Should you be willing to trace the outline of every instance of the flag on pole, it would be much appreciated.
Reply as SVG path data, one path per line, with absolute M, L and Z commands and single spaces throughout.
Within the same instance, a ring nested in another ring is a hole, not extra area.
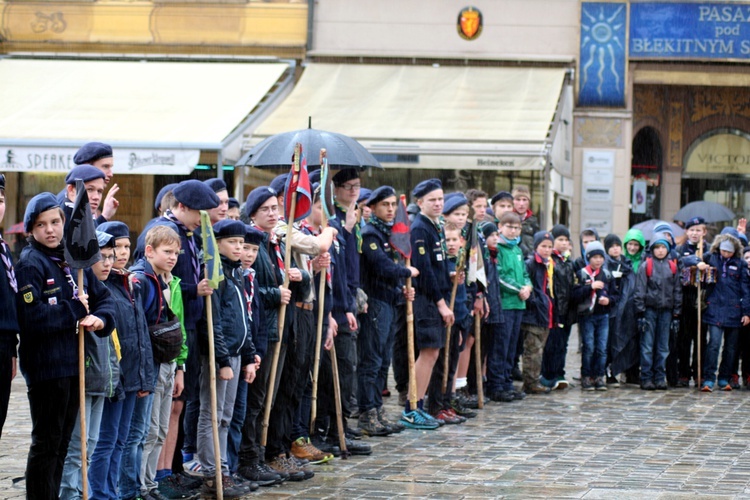
M 302 145 L 298 142 L 295 147 L 295 152 L 292 161 L 292 167 L 285 186 L 284 195 L 285 220 L 296 222 L 306 217 L 310 214 L 312 206 L 311 187 L 308 175 L 306 158 L 302 152 Z M 292 217 L 291 211 L 292 201 L 292 195 L 296 195 L 297 199 L 295 207 L 295 212 Z
M 205 267 L 205 277 L 209 280 L 210 286 L 214 289 L 218 289 L 220 282 L 224 279 L 223 270 L 217 248 L 217 245 L 213 229 L 208 212 L 201 209 L 201 232 L 203 251 L 203 259 Z
M 324 156 L 321 166 L 320 189 L 320 196 L 323 213 L 327 220 L 331 220 L 335 218 L 335 208 L 333 192 L 333 184 L 330 178 L 330 174 L 327 156 Z
M 390 243 L 395 250 L 405 259 L 410 259 L 412 250 L 410 236 L 410 222 L 406 208 L 406 199 L 405 195 L 401 195 L 398 205 L 396 214 L 391 232 Z
M 470 227 L 467 245 L 469 251 L 468 270 L 466 281 L 468 285 L 478 281 L 479 282 L 486 287 L 487 285 L 487 280 L 484 265 L 484 260 L 479 243 L 478 236 L 478 230 L 476 221 L 473 221 Z
M 88 268 L 101 260 L 97 236 L 87 193 L 83 181 L 79 179 L 76 183 L 76 198 L 74 202 L 71 217 L 67 224 L 64 236 L 64 253 L 66 261 L 72 268 L 81 269 Z

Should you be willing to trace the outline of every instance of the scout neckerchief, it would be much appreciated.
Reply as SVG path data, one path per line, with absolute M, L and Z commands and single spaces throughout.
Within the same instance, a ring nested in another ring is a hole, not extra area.
M 390 223 L 384 221 L 373 214 L 370 217 L 370 223 L 379 231 L 386 237 L 386 240 L 390 239 L 391 234 L 394 223 L 392 220 Z
M 538 261 L 545 265 L 546 269 L 547 281 L 548 290 L 550 298 L 554 298 L 554 262 L 552 258 L 546 259 L 542 258 L 539 254 L 535 252 L 537 257 Z
M 447 245 L 442 225 L 438 222 L 437 222 L 426 216 L 424 217 L 429 220 L 432 224 L 438 234 L 442 254 L 442 258 L 445 259 L 447 255 Z
M 284 278 L 286 270 L 285 271 L 284 260 L 281 250 L 278 236 L 272 232 L 269 236 L 269 242 L 273 248 L 274 253 L 276 257 L 277 265 L 281 274 L 282 282 Z
M 244 269 L 243 273 L 249 283 L 249 293 L 246 293 L 247 307 L 248 314 L 252 322 L 252 303 L 255 293 L 255 285 L 254 281 L 255 275 L 255 271 L 253 268 L 249 268 L 245 270 Z
M 590 264 L 585 267 L 585 271 L 590 275 L 593 283 L 601 270 L 601 267 L 593 271 Z M 596 302 L 596 290 L 592 288 L 591 295 L 590 299 L 591 303 L 588 308 L 590 311 L 594 309 Z
M 17 291 L 17 283 L 12 262 L 10 258 L 10 249 L 7 243 L 3 239 L 1 234 L 0 236 L 0 257 L 3 263 L 8 281 L 9 285 L 15 294 Z
M 193 270 L 193 276 L 196 284 L 200 282 L 200 264 L 197 247 L 194 239 L 193 232 L 188 230 L 186 226 L 180 221 L 177 218 L 172 211 L 169 209 L 165 212 L 164 217 L 172 222 L 181 230 L 185 233 L 189 248 L 191 262 Z
M 362 248 L 362 238 L 360 225 L 356 222 L 353 229 L 356 238 L 357 246 L 357 252 L 361 254 Z M 344 206 L 336 200 L 334 202 L 337 207 L 346 215 L 348 207 Z

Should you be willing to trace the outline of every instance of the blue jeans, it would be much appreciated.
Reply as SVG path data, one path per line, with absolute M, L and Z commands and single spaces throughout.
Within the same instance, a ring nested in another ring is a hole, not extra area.
M 112 403 L 108 398 L 104 403 L 98 444 L 91 458 L 91 464 L 88 476 L 91 488 L 90 493 L 90 500 L 115 500 L 119 498 L 117 486 L 122 453 L 129 430 L 137 396 L 137 391 L 126 393 L 124 399 Z
M 708 325 L 709 338 L 703 368 L 703 381 L 716 382 L 716 370 L 718 362 L 719 353 L 723 337 L 724 343 L 721 365 L 719 368 L 719 380 L 728 380 L 732 374 L 732 370 L 737 353 L 738 333 L 740 328 L 724 328 L 714 325 Z
M 640 378 L 642 383 L 649 381 L 660 383 L 666 381 L 666 360 L 669 354 L 670 325 L 672 318 L 671 309 L 661 309 L 647 308 L 645 312 L 645 330 L 642 334 L 640 344 L 641 371 Z
M 572 326 L 567 325 L 562 328 L 556 327 L 551 330 L 544 348 L 542 364 L 542 376 L 548 380 L 553 380 L 565 377 L 565 364 L 567 353 L 567 348 Z
M 78 499 L 82 494 L 82 483 L 81 460 L 82 456 L 81 443 L 80 411 L 70 441 L 64 464 L 60 493 L 60 499 Z M 86 403 L 87 462 L 90 463 L 91 455 L 97 446 L 105 396 L 92 396 L 86 395 L 85 399 Z
M 143 449 L 148 432 L 151 418 L 151 411 L 154 398 L 153 393 L 147 396 L 136 399 L 130 427 L 123 451 L 119 474 L 119 480 L 120 498 L 127 499 L 141 495 L 141 479 L 140 474 L 141 470 Z
M 605 375 L 607 346 L 609 327 L 609 314 L 598 314 L 596 315 L 581 316 L 579 322 L 579 330 L 582 342 L 582 360 L 581 377 L 600 377 Z
M 368 313 L 359 316 L 361 322 L 360 329 L 357 339 L 358 363 L 357 368 L 357 387 L 358 391 L 357 398 L 360 412 L 363 413 L 371 409 L 382 407 L 382 386 L 378 382 L 383 360 L 387 355 L 386 350 L 391 333 L 394 326 L 394 309 L 391 304 L 371 297 L 368 301 Z

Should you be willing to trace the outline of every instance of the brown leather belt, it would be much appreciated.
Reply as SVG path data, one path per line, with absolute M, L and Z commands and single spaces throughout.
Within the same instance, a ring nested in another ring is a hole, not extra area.
M 313 303 L 295 302 L 295 306 L 301 309 L 311 311 L 313 310 Z

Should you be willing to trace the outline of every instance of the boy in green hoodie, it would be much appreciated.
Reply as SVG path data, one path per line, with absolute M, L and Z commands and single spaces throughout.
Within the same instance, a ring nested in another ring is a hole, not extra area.
M 624 257 L 631 262 L 633 268 L 633 272 L 636 273 L 642 260 L 645 247 L 645 238 L 643 234 L 639 229 L 631 228 L 627 232 L 623 241 L 625 248 Z

